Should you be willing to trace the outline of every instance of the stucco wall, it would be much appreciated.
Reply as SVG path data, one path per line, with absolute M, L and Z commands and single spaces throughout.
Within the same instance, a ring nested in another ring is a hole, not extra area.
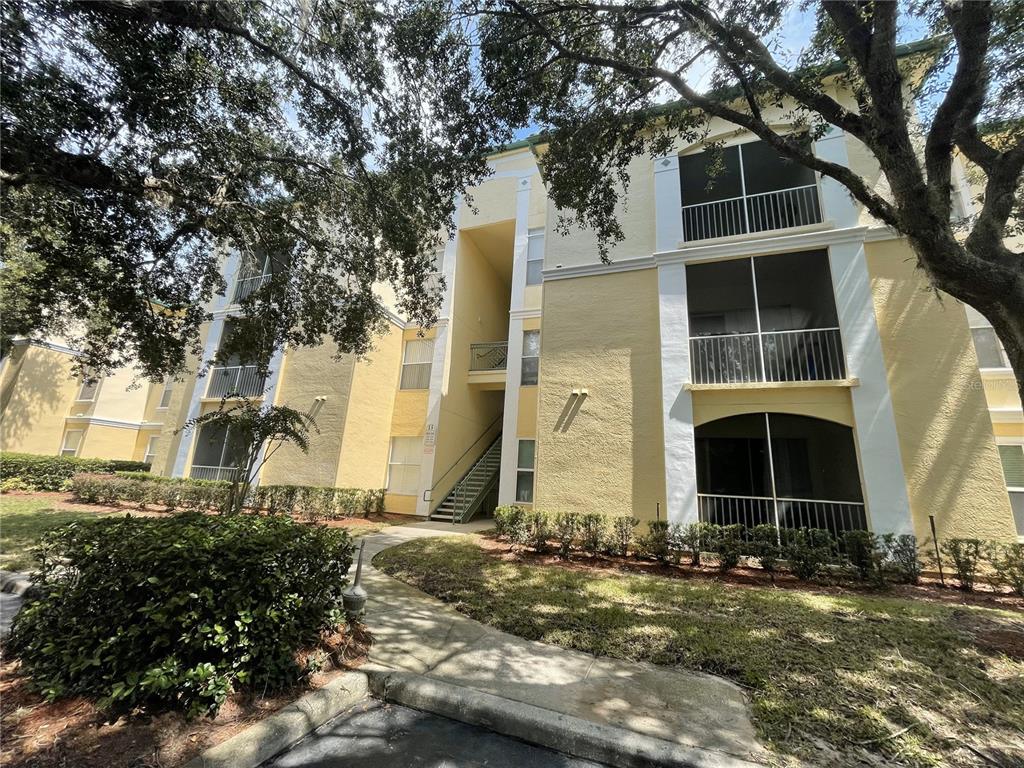
M 778 412 L 809 416 L 853 426 L 853 415 L 850 394 L 846 387 L 783 387 L 768 389 L 751 389 L 745 388 L 693 391 L 694 426 L 718 419 L 745 413 Z
M 261 476 L 261 484 L 293 484 L 319 486 L 334 486 L 336 477 L 354 370 L 356 364 L 354 355 L 343 355 L 339 360 L 336 345 L 326 342 L 314 348 L 289 348 L 286 353 L 274 403 L 306 412 L 313 408 L 316 397 L 326 397 L 314 415 L 318 429 L 310 434 L 310 446 L 307 454 L 292 444 L 283 445 L 268 461 Z
M 0 424 L 0 440 L 3 450 L 53 455 L 59 453 L 64 431 L 64 420 L 79 388 L 79 382 L 71 375 L 73 359 L 69 354 L 36 346 L 25 345 L 14 348 L 9 361 L 5 364 L 2 420 Z
M 135 460 L 135 450 L 139 433 L 138 429 L 111 426 L 93 423 L 89 425 L 84 435 L 78 454 L 81 458 L 97 458 Z M 67 429 L 78 429 L 85 426 L 71 423 Z
M 366 358 L 357 363 L 351 389 L 335 484 L 340 487 L 383 488 L 386 476 L 389 448 L 389 432 L 402 361 L 402 330 L 391 325 L 387 334 L 375 341 L 375 348 Z
M 887 241 L 865 246 L 875 305 L 915 530 L 920 539 L 928 535 L 928 515 L 935 514 L 939 537 L 966 536 L 1009 539 L 1016 536 L 976 358 L 963 306 L 946 295 L 941 300 L 928 290 L 905 242 Z
M 654 269 L 609 275 L 548 282 L 545 287 L 537 432 L 536 506 L 553 511 L 596 511 L 608 514 L 632 514 L 643 520 L 654 519 L 657 502 L 665 513 L 665 497 L 657 277 Z M 570 396 L 574 387 L 589 390 L 582 402 Z

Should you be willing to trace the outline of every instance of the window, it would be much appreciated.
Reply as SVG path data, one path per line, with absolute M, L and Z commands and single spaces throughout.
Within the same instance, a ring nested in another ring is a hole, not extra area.
M 529 233 L 528 239 L 526 285 L 537 285 L 542 283 L 542 276 L 544 253 L 544 230 L 537 230 Z
M 518 449 L 516 495 L 516 501 L 522 503 L 532 503 L 534 496 L 535 452 L 535 440 L 518 440 Z
M 173 390 L 173 380 L 167 379 L 164 383 L 162 394 L 158 405 L 158 409 L 166 409 L 169 407 Z
M 1017 531 L 1019 536 L 1024 536 L 1024 445 L 999 445 L 998 447 Z
M 434 339 L 416 339 L 406 341 L 405 346 L 404 359 L 401 376 L 400 388 L 404 390 L 411 389 L 429 389 L 434 345 Z
M 151 465 L 155 459 L 156 451 L 156 447 L 160 436 L 151 436 L 148 440 L 145 453 L 143 458 L 143 462 Z
M 420 466 L 423 439 L 419 437 L 392 437 L 391 442 L 388 470 L 387 491 L 397 494 L 413 495 L 417 493 L 419 488 Z
M 76 456 L 78 452 L 84 434 L 84 430 L 69 430 L 65 434 L 60 456 Z
M 980 368 L 984 369 L 1001 368 L 1008 368 L 1009 364 L 997 335 L 992 327 L 976 327 L 971 330 Z
M 98 378 L 90 380 L 83 378 L 77 395 L 76 400 L 82 402 L 91 402 L 95 401 L 99 387 L 100 382 Z
M 536 385 L 538 381 L 540 342 L 540 330 L 535 330 L 524 331 L 523 342 L 521 385 Z

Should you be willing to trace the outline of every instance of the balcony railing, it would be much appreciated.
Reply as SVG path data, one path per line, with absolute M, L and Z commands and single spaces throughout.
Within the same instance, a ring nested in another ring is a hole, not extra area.
M 233 300 L 233 303 L 237 303 L 246 298 L 267 283 L 272 275 L 268 273 L 259 275 L 239 278 L 236 283 Z
M 823 328 L 716 335 L 690 338 L 691 370 L 693 382 L 699 384 L 722 384 L 752 382 L 822 381 L 846 379 L 846 365 L 839 328 Z
M 757 525 L 771 524 L 780 529 L 816 528 L 829 530 L 838 541 L 844 531 L 868 529 L 864 503 L 854 502 L 756 496 L 736 496 L 698 493 L 698 511 L 700 521 L 721 525 L 742 524 L 748 531 Z
M 260 373 L 258 367 L 254 365 L 215 367 L 210 370 L 206 397 L 221 397 L 231 394 L 247 397 L 257 396 L 263 394 L 265 382 L 264 376 Z
M 192 465 L 190 472 L 190 479 L 213 481 L 232 481 L 238 473 L 238 468 L 233 467 L 229 467 L 198 465 Z
M 507 366 L 507 342 L 495 342 L 493 343 L 480 343 L 471 345 L 470 371 L 476 371 L 505 370 Z
M 684 242 L 815 224 L 821 222 L 821 211 L 816 184 L 802 186 L 683 206 L 682 211 Z

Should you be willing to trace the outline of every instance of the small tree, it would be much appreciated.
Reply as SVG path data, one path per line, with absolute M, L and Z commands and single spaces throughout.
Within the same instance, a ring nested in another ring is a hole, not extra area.
M 312 416 L 286 406 L 264 405 L 251 399 L 228 394 L 222 401 L 218 410 L 201 415 L 186 422 L 179 431 L 187 433 L 200 430 L 206 424 L 225 428 L 225 437 L 235 445 L 238 470 L 233 479 L 224 512 L 231 514 L 241 512 L 249 493 L 252 478 L 284 444 L 292 443 L 305 453 L 309 451 L 309 432 L 319 430 Z

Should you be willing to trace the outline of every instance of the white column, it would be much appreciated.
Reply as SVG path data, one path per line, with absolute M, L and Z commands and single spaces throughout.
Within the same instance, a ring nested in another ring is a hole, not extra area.
M 674 154 L 654 159 L 655 218 L 656 252 L 675 251 L 683 240 L 681 207 L 681 193 L 678 156 Z
M 839 321 L 849 375 L 859 379 L 859 386 L 851 388 L 851 394 L 867 511 L 872 530 L 878 533 L 914 533 L 895 420 L 864 250 L 863 242 L 834 245 L 829 248 L 830 265 Z M 858 218 L 857 208 L 846 188 L 830 178 L 821 179 L 824 218 L 839 227 L 857 226 Z M 833 126 L 829 134 L 815 144 L 815 152 L 819 157 L 844 165 L 849 165 L 844 134 Z
M 284 362 L 284 345 L 275 350 L 268 367 L 268 375 L 265 385 L 262 408 L 266 409 L 277 404 L 277 395 Z M 253 475 L 249 480 L 254 484 L 259 483 L 266 449 L 265 442 L 259 451 Z
M 510 307 L 507 354 L 501 461 L 499 478 L 498 503 L 503 505 L 515 503 L 518 444 L 518 410 L 520 389 L 523 345 L 523 320 L 515 313 L 524 306 L 529 238 L 528 224 L 531 181 L 529 175 L 518 179 L 516 190 L 516 211 Z
M 685 265 L 681 262 L 662 263 L 658 267 L 659 303 L 661 348 L 663 416 L 666 501 L 666 516 L 670 523 L 687 524 L 698 520 L 696 480 L 696 460 L 692 396 L 686 385 L 690 383 L 689 339 Z
M 431 505 L 441 499 L 427 500 L 426 496 L 433 483 L 435 456 L 435 441 L 442 399 L 447 390 L 449 373 L 446 365 L 450 357 L 451 335 L 449 331 L 457 270 L 457 253 L 459 237 L 458 227 L 462 200 L 461 195 L 456 201 L 451 225 L 454 235 L 446 244 L 443 259 L 442 271 L 446 286 L 437 323 L 430 379 L 424 442 L 421 460 L 421 473 L 415 514 L 422 516 L 429 515 Z
M 226 318 L 224 312 L 229 305 L 240 263 L 239 253 L 232 248 L 225 257 L 223 268 L 223 274 L 227 283 L 227 289 L 224 296 L 214 296 L 209 308 L 213 315 L 207 335 L 202 358 L 199 362 L 200 370 L 214 358 L 221 342 Z M 176 453 L 172 473 L 172 477 L 183 477 L 185 468 L 196 434 L 181 435 Z M 196 377 L 185 421 L 197 418 L 200 414 L 201 400 L 209 383 L 205 376 Z

